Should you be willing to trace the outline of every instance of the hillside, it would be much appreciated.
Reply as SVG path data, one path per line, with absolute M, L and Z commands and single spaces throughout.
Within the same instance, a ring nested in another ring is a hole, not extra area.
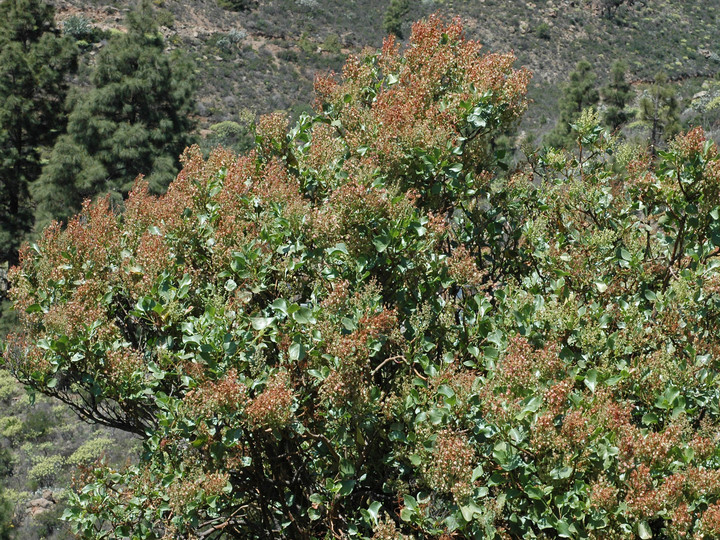
M 453 1 L 413 0 L 403 20 L 402 31 L 407 36 L 411 22 L 434 12 L 462 18 L 469 37 L 481 41 L 490 52 L 515 51 L 519 65 L 527 66 L 534 74 L 529 96 L 535 101 L 524 121 L 525 128 L 542 131 L 555 118 L 559 87 L 578 60 L 588 58 L 603 84 L 613 60 L 621 58 L 628 64 L 630 78 L 637 84 L 650 81 L 658 71 L 666 71 L 672 81 L 680 81 L 687 108 L 705 80 L 713 78 L 720 68 L 720 44 L 713 39 L 720 7 L 720 0 L 701 2 L 644 1 L 620 6 L 613 15 L 603 14 L 599 0 L 513 0 Z M 203 128 L 224 120 L 236 121 L 280 109 L 296 112 L 307 109 L 312 100 L 312 82 L 316 73 L 339 70 L 346 55 L 367 46 L 378 47 L 385 34 L 381 27 L 388 0 L 349 1 L 329 0 L 270 0 L 251 3 L 248 11 L 234 12 L 221 8 L 215 0 L 196 1 L 162 0 L 156 3 L 169 49 L 187 51 L 195 61 L 200 88 L 197 112 Z M 59 23 L 74 15 L 81 15 L 102 29 L 122 29 L 123 14 L 133 0 L 107 1 L 60 0 L 55 2 Z M 85 56 L 89 60 L 101 44 L 97 44 Z

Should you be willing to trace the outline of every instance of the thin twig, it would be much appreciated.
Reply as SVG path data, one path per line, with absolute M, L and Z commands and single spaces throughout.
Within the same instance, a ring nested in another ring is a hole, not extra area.
M 373 370 L 371 374 L 373 376 L 383 367 L 387 364 L 392 361 L 402 360 L 404 361 L 406 360 L 404 356 L 402 355 L 396 355 L 398 356 L 393 356 L 386 359 Z

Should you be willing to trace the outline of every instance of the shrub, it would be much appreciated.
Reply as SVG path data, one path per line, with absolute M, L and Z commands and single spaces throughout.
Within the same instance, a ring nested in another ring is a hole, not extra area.
M 144 459 L 122 471 L 102 466 L 79 477 L 66 515 L 79 535 L 92 536 L 102 527 L 113 537 L 203 537 L 218 531 L 235 538 L 357 536 L 362 538 L 433 537 L 715 537 L 720 493 L 718 319 L 720 312 L 720 155 L 699 129 L 677 138 L 655 163 L 641 155 L 614 171 L 613 146 L 592 112 L 582 114 L 574 127 L 580 151 L 551 150 L 530 154 L 527 167 L 504 175 L 493 143 L 524 112 L 528 72 L 512 69 L 512 55 L 479 55 L 479 44 L 464 40 L 460 24 L 432 19 L 416 24 L 403 54 L 389 38 L 380 52 L 349 58 L 341 80 L 318 78 L 315 115 L 302 117 L 291 129 L 281 113 L 259 119 L 255 150 L 244 157 L 218 150 L 205 161 L 196 147 L 185 152 L 183 170 L 163 197 L 153 197 L 139 181 L 119 217 L 104 200 L 90 205 L 64 229 L 53 225 L 34 246 L 25 246 L 11 291 L 27 333 L 10 339 L 4 358 L 21 380 L 61 399 L 94 420 L 144 436 Z
M 324 40 L 321 47 L 323 51 L 334 53 L 340 53 L 341 49 L 341 46 L 339 38 L 336 34 L 329 34 Z
M 35 488 L 40 487 L 47 487 L 52 485 L 56 478 L 62 471 L 65 461 L 62 456 L 52 455 L 51 456 L 40 458 L 28 472 L 28 479 Z
M 545 40 L 551 40 L 551 31 L 550 26 L 546 23 L 540 23 L 535 29 L 535 33 L 538 38 Z
M 70 35 L 77 40 L 92 41 L 93 31 L 94 31 L 91 20 L 81 15 L 73 15 L 63 21 L 63 32 Z
M 67 462 L 74 465 L 88 465 L 96 461 L 102 457 L 114 443 L 114 441 L 107 437 L 98 437 L 84 442 L 68 459 Z

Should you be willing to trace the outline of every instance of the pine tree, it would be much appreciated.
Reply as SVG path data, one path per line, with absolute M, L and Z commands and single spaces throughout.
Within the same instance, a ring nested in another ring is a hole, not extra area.
M 128 33 L 113 38 L 101 53 L 91 79 L 93 88 L 84 94 L 75 95 L 66 135 L 60 137 L 44 170 L 36 194 L 39 201 L 38 223 L 43 224 L 52 219 L 65 219 L 78 210 L 83 199 L 107 192 L 118 198 L 127 193 L 137 175 L 145 174 L 153 193 L 162 192 L 177 172 L 179 155 L 190 142 L 191 121 L 188 116 L 193 107 L 193 89 L 187 63 L 170 58 L 164 51 L 163 40 L 153 20 L 153 8 L 149 1 L 144 0 L 138 11 L 128 14 Z
M 560 115 L 558 122 L 554 130 L 546 137 L 546 141 L 549 145 L 559 147 L 571 145 L 573 141 L 571 125 L 576 121 L 583 109 L 596 105 L 599 100 L 599 93 L 595 86 L 596 76 L 590 63 L 585 60 L 581 60 L 570 75 L 569 81 L 563 90 L 563 94 L 558 103 Z
M 650 85 L 640 102 L 639 118 L 649 129 L 649 137 L 648 142 L 651 154 L 656 155 L 657 149 L 661 142 L 668 140 L 679 132 L 681 128 L 679 118 L 679 105 L 675 90 L 668 82 L 667 74 L 661 72 L 656 75 L 654 83 Z
M 29 185 L 41 174 L 40 148 L 52 145 L 58 135 L 64 128 L 66 117 L 63 106 L 68 87 L 68 74 L 76 68 L 77 50 L 71 39 L 60 36 L 53 23 L 53 8 L 37 0 L 5 0 L 0 6 L 0 262 L 17 263 L 17 249 L 32 226 L 32 208 Z
M 611 72 L 611 80 L 609 84 L 601 89 L 602 100 L 606 107 L 603 117 L 604 122 L 611 130 L 615 131 L 627 122 L 630 116 L 629 112 L 626 108 L 629 102 L 634 98 L 635 94 L 626 78 L 627 65 L 621 61 L 617 61 L 612 65 Z
M 401 39 L 403 38 L 402 27 L 402 19 L 409 12 L 410 4 L 410 0 L 391 0 L 384 14 L 383 23 L 383 30 L 388 33 L 396 36 Z

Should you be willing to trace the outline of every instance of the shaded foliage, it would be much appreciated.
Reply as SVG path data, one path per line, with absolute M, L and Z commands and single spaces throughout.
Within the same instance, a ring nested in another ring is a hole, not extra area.
M 36 0 L 8 0 L 0 4 L 0 151 L 2 155 L 0 159 L 0 262 L 17 263 L 17 250 L 33 224 L 33 211 L 29 186 L 40 174 L 41 166 L 40 151 L 43 146 L 51 145 L 64 128 L 66 120 L 63 105 L 68 87 L 67 76 L 75 69 L 77 50 L 71 40 L 59 36 L 53 20 L 53 7 Z
M 382 27 L 384 31 L 389 34 L 392 34 L 401 39 L 405 36 L 403 36 L 402 28 L 403 20 L 409 12 L 410 6 L 410 0 L 390 0 L 387 8 L 383 16 L 383 22 Z
M 606 107 L 603 116 L 603 120 L 606 126 L 614 132 L 630 120 L 630 114 L 627 108 L 634 98 L 635 94 L 627 78 L 627 66 L 623 63 L 619 61 L 612 64 L 609 84 L 601 89 L 601 94 L 603 103 Z
M 558 102 L 559 115 L 556 126 L 552 132 L 546 137 L 547 144 L 558 147 L 570 147 L 574 144 L 575 138 L 572 127 L 582 111 L 597 104 L 599 100 L 599 93 L 596 87 L 596 76 L 590 63 L 586 60 L 581 60 L 575 67 L 574 71 L 570 74 L 568 83 L 564 86 L 562 96 Z
M 163 40 L 153 20 L 153 8 L 149 2 L 143 2 L 138 10 L 128 14 L 128 33 L 113 36 L 100 53 L 91 78 L 92 88 L 85 92 L 78 90 L 72 97 L 72 106 L 66 134 L 59 137 L 34 193 L 38 201 L 38 222 L 45 225 L 52 219 L 66 220 L 79 210 L 83 199 L 102 193 L 114 193 L 116 202 L 126 195 L 137 175 L 145 174 L 153 192 L 162 192 L 177 172 L 179 156 L 190 141 L 191 122 L 188 116 L 193 106 L 192 68 L 180 58 L 171 59 L 164 51 Z
M 648 127 L 649 131 L 648 144 L 651 154 L 656 155 L 658 148 L 666 141 L 670 139 L 680 131 L 679 112 L 679 106 L 675 89 L 668 83 L 667 75 L 661 72 L 656 75 L 654 83 L 650 85 L 641 98 L 638 119 Z

